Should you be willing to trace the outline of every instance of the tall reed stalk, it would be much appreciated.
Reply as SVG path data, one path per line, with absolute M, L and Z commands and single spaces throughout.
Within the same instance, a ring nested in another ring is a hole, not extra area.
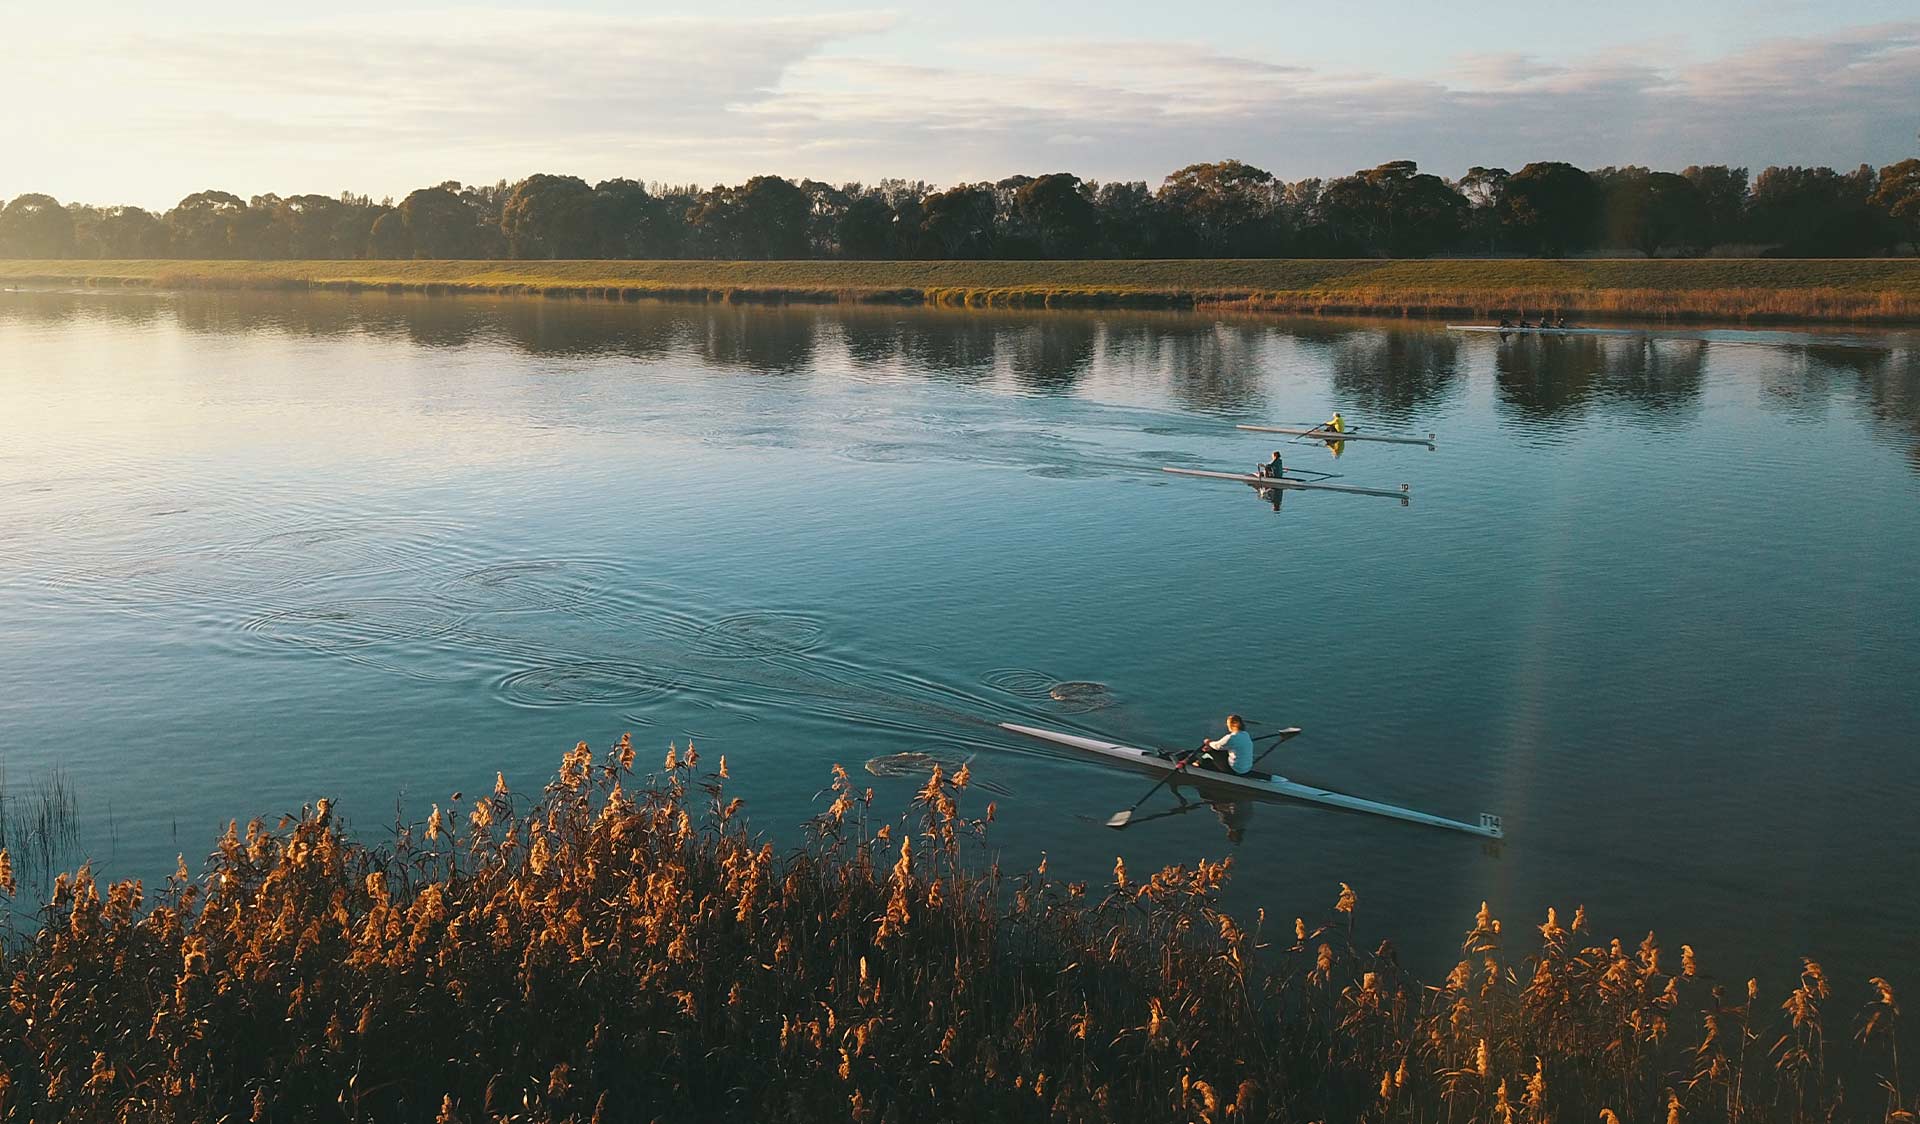
M 1856 1034 L 1829 1041 L 1823 1030 L 1830 985 L 1811 960 L 1783 1006 L 1769 1007 L 1754 984 L 1734 1007 L 1685 945 L 1676 960 L 1650 935 L 1633 946 L 1591 936 L 1584 911 L 1514 931 L 1482 908 L 1447 979 L 1425 987 L 1400 967 L 1393 945 L 1362 935 L 1359 892 L 1342 885 L 1323 923 L 1236 917 L 1220 908 L 1231 859 L 1137 874 L 1118 861 L 1104 885 L 1058 879 L 1039 866 L 1007 873 L 981 844 L 996 810 L 973 807 L 970 769 L 934 772 L 901 816 L 884 816 L 840 768 L 800 846 L 784 851 L 747 828 L 723 758 L 709 763 L 689 744 L 644 771 L 625 738 L 602 755 L 578 745 L 543 792 L 456 797 L 378 846 L 356 842 L 324 799 L 277 825 L 231 823 L 199 876 L 184 862 L 151 899 L 139 881 L 101 882 L 90 867 L 56 878 L 34 928 L 3 954 L 11 992 L 0 1014 L 0 1115 L 10 1120 L 272 1121 L 1025 1120 L 1496 1122 L 1813 1119 L 1913 1121 L 1899 1073 L 1894 988 L 1877 978 Z M 1884 1099 L 1843 1096 L 1861 1075 L 1882 1081 Z M 0 891 L 17 892 L 3 851 Z M 1750 1064 L 1761 1040 L 1773 1064 Z

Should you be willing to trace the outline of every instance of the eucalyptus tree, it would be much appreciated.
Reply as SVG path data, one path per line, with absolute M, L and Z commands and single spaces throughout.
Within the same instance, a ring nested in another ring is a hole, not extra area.
M 995 257 L 995 197 L 991 185 L 963 185 L 927 196 L 922 203 L 923 217 L 920 223 L 920 241 L 916 256 L 944 259 L 982 259 Z
M 500 222 L 512 258 L 584 258 L 598 256 L 605 243 L 596 237 L 594 190 L 578 177 L 535 173 L 515 187 L 503 204 Z
M 166 257 L 169 247 L 167 230 L 159 217 L 144 209 L 132 206 L 94 207 L 75 204 L 67 207 L 74 224 L 74 252 L 77 257 L 100 259 L 149 259 Z
M 247 211 L 247 202 L 230 193 L 216 190 L 207 190 L 188 195 L 166 213 L 163 220 L 168 229 L 172 253 L 177 257 L 214 259 L 244 256 L 236 252 L 233 238 L 238 222 Z
M 777 176 L 761 175 L 735 187 L 719 185 L 703 195 L 687 216 L 706 256 L 743 259 L 798 259 L 806 257 L 811 202 L 806 193 L 792 182 Z
M 1920 160 L 1911 158 L 1881 168 L 1871 202 L 1888 216 L 1896 230 L 1916 253 L 1920 253 Z
M 835 240 L 843 257 L 859 260 L 883 259 L 895 256 L 897 216 L 883 194 L 871 190 L 862 193 L 848 203 L 838 217 Z
M 1503 197 L 1506 227 L 1521 247 L 1554 258 L 1587 248 L 1595 237 L 1599 216 L 1600 192 L 1587 172 L 1563 162 L 1536 162 L 1528 164 L 1508 179 Z
M 1664 249 L 1692 252 L 1705 245 L 1709 222 L 1706 202 L 1696 184 L 1682 175 L 1630 166 L 1598 170 L 1592 176 L 1602 190 L 1604 243 L 1608 246 L 1636 248 L 1649 258 L 1659 256 Z
M 36 192 L 16 196 L 0 213 L 0 256 L 28 258 L 58 258 L 70 255 L 74 248 L 74 225 L 72 216 L 54 197 Z
M 1745 237 L 1745 222 L 1750 176 L 1747 168 L 1721 165 L 1693 165 L 1684 169 L 1680 174 L 1695 186 L 1701 197 L 1705 218 L 1705 228 L 1697 240 L 1706 248 L 1737 241 Z
M 1831 168 L 1790 166 L 1767 168 L 1755 178 L 1748 206 L 1748 228 L 1757 240 L 1771 245 L 1771 252 L 1788 256 L 1852 256 L 1884 249 L 1895 239 L 1885 215 L 1871 203 L 1879 177 L 1875 170 L 1864 165 L 1850 173 L 1840 173 Z
M 1036 243 L 1041 256 L 1049 258 L 1084 258 L 1093 254 L 1100 232 L 1100 220 L 1087 186 L 1076 175 L 1060 172 L 1035 178 L 1020 187 L 1014 194 L 1014 209 Z
M 1284 185 L 1266 170 L 1235 160 L 1188 165 L 1167 177 L 1156 196 L 1177 218 L 1187 239 L 1186 251 L 1193 256 L 1256 257 L 1277 255 L 1283 249 L 1286 233 L 1282 225 L 1279 204 Z

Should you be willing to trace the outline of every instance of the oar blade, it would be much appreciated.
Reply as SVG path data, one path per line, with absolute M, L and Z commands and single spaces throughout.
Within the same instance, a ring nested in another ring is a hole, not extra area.
M 1117 830 L 1125 828 L 1131 820 L 1134 811 L 1130 809 L 1117 812 L 1106 821 L 1106 826 Z

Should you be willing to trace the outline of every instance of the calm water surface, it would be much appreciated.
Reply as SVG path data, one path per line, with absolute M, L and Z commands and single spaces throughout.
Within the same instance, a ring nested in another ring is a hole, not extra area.
M 1871 970 L 1920 984 L 1920 858 L 1911 839 L 1920 697 L 1920 338 L 1692 331 L 1658 339 L 1467 339 L 1427 326 L 1143 316 L 680 308 L 534 300 L 0 293 L 0 765 L 16 798 L 61 770 L 78 794 L 77 858 L 150 879 L 206 853 L 224 821 L 331 796 L 370 835 L 500 771 L 535 789 L 576 739 L 603 746 L 630 729 L 649 754 L 690 738 L 728 762 L 760 828 L 789 839 L 840 761 L 900 808 L 919 778 L 865 774 L 866 761 L 910 751 L 966 759 L 1000 808 L 995 837 L 1006 861 L 1081 877 L 1233 853 L 1237 906 L 1323 916 L 1343 880 L 1361 893 L 1361 922 L 1426 971 L 1441 970 L 1481 899 L 1514 925 L 1584 902 L 1600 934 L 1693 942 L 1707 971 L 1784 983 L 1807 952 L 1858 982 Z M 1299 805 L 1255 805 L 1242 822 L 1202 805 L 1116 833 L 1098 826 L 1151 782 L 994 729 L 1004 719 L 1184 748 L 1231 710 L 1308 732 L 1267 760 L 1297 778 L 1462 818 L 1502 813 L 1505 845 Z M 1163 476 L 1162 464 L 1245 469 L 1276 446 L 1233 423 L 1315 421 L 1337 406 L 1364 426 L 1440 434 L 1440 448 L 1284 446 L 1289 463 L 1369 486 L 1413 485 L 1413 501 L 1293 493 L 1277 513 L 1245 487 Z

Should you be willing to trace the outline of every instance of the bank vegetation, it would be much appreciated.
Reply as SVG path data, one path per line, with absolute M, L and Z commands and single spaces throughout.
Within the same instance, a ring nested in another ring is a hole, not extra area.
M 1325 259 L 998 261 L 299 261 L 277 262 L 149 259 L 124 261 L 0 260 L 0 283 L 392 292 L 529 294 L 587 299 L 810 303 L 923 304 L 976 307 L 1241 309 L 1313 314 L 1351 314 L 1479 319 L 1552 313 L 1575 318 L 1669 322 L 1791 323 L 1795 322 L 1920 323 L 1920 259 L 1779 260 L 1775 259 L 1381 260 Z
M 1446 978 L 1423 984 L 1364 923 L 1364 896 L 1333 886 L 1324 917 L 1236 917 L 1220 908 L 1231 860 L 1136 873 L 1118 864 L 1102 884 L 1059 881 L 1045 868 L 1004 870 L 981 844 L 995 809 L 977 806 L 967 770 L 933 773 L 903 816 L 886 816 L 838 769 L 803 845 L 784 851 L 748 830 L 726 766 L 685 747 L 643 767 L 625 739 L 600 756 L 579 745 L 543 793 L 456 796 L 380 846 L 357 843 L 325 800 L 279 823 L 231 825 L 202 871 L 185 864 L 161 887 L 106 881 L 89 868 L 58 879 L 36 923 L 14 933 L 3 957 L 10 995 L 0 1014 L 0 1115 L 15 1121 L 279 1121 L 1016 1120 L 1525 1122 L 1911 1120 L 1920 1101 L 1899 1068 L 1899 1007 L 1887 981 L 1833 981 L 1811 960 L 1784 990 L 1723 971 L 1688 946 L 1598 937 L 1581 910 L 1511 926 L 1481 910 Z M 0 888 L 14 892 L 10 860 L 0 856 Z

